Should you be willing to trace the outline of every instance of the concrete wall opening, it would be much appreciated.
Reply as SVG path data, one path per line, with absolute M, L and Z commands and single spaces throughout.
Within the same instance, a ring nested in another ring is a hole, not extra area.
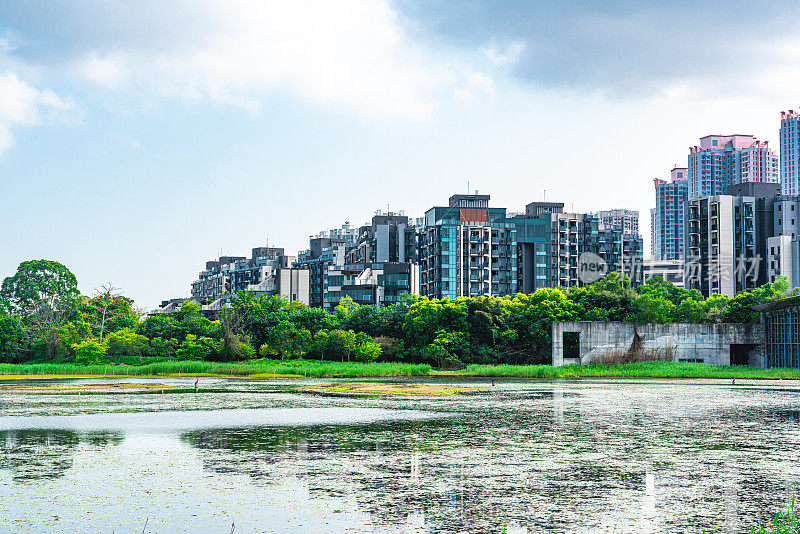
M 758 348 L 758 344 L 730 344 L 730 365 L 750 365 L 750 353 Z
M 563 359 L 571 359 L 580 360 L 580 332 L 563 332 L 562 340 L 563 348 Z

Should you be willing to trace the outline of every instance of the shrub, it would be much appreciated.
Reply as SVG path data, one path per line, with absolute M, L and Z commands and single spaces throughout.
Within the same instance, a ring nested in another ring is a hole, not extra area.
M 140 357 L 148 352 L 150 348 L 150 341 L 144 336 L 136 333 L 131 329 L 126 328 L 110 334 L 106 340 L 107 346 L 108 354 L 114 356 L 129 356 Z
M 74 352 L 75 363 L 81 363 L 85 365 L 96 364 L 102 363 L 105 359 L 107 351 L 106 345 L 93 339 L 89 339 L 78 343 L 73 344 L 71 347 Z

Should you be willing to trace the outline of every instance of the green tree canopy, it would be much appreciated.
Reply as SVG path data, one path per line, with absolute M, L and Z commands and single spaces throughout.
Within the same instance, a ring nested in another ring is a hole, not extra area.
M 4 280 L 0 289 L 0 299 L 6 302 L 11 311 L 20 318 L 22 326 L 29 335 L 44 342 L 48 357 L 54 356 L 60 340 L 59 329 L 76 314 L 80 296 L 76 278 L 62 263 L 50 260 L 30 260 L 20 264 L 16 273 Z

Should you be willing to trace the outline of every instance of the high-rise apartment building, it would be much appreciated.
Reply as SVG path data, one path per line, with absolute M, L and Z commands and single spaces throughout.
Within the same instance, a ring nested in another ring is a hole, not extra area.
M 746 182 L 758 182 L 775 183 L 779 182 L 778 158 L 770 148 L 767 141 L 759 141 L 753 135 L 709 135 L 700 139 L 700 145 L 691 147 L 688 159 L 688 196 L 689 200 L 716 195 L 724 195 L 728 186 Z
M 580 271 L 589 267 L 588 263 L 595 262 L 599 259 L 603 266 L 603 272 L 622 272 L 629 276 L 634 284 L 641 284 L 642 240 L 638 232 L 638 213 L 631 210 L 611 210 L 606 213 L 606 222 L 601 221 L 601 214 L 563 213 L 563 203 L 534 202 L 526 206 L 526 213 L 510 219 L 516 224 L 518 270 L 518 289 L 528 294 L 544 287 L 583 287 L 597 278 Z
M 670 180 L 654 179 L 655 197 L 655 208 L 651 212 L 652 256 L 654 260 L 682 260 L 684 256 L 684 231 L 686 204 L 688 199 L 688 184 L 687 169 L 675 167 L 670 171 Z
M 551 270 L 552 253 L 551 218 L 553 214 L 563 213 L 564 204 L 559 202 L 532 202 L 526 206 L 525 214 L 516 215 L 511 220 L 516 224 L 517 254 L 517 285 L 518 291 L 528 294 L 545 287 L 552 287 Z
M 742 291 L 750 291 L 768 281 L 766 264 L 768 240 L 774 233 L 773 217 L 779 184 L 742 183 L 725 189 L 727 194 L 710 196 L 689 201 L 687 213 L 687 253 L 685 259 L 686 288 L 697 289 L 705 296 L 717 293 L 731 297 Z
M 324 232 L 310 239 L 310 249 L 301 252 L 296 266 L 309 270 L 310 306 L 321 307 L 330 312 L 338 305 L 342 298 L 348 297 L 358 304 L 390 304 L 399 302 L 405 293 L 418 293 L 419 283 L 419 270 L 416 261 L 416 236 L 414 227 L 410 225 L 408 217 L 393 213 L 378 214 L 373 217 L 371 224 L 354 229 L 342 227 L 346 232 L 332 231 Z
M 782 195 L 800 195 L 800 113 L 793 110 L 781 112 L 780 139 L 780 178 Z
M 639 235 L 639 212 L 635 210 L 623 209 L 614 209 L 597 212 L 598 220 L 607 228 L 611 228 L 619 230 L 626 236 L 635 236 Z
M 517 270 L 516 225 L 506 217 L 506 208 L 489 208 L 490 195 L 481 195 L 477 194 L 455 195 L 450 197 L 448 206 L 432 207 L 426 212 L 424 226 L 419 233 L 420 294 L 432 298 L 486 295 L 498 296 L 513 295 L 517 292 Z

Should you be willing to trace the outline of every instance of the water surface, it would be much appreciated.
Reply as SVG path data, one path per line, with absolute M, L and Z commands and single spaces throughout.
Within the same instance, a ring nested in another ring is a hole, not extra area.
M 95 395 L 1 395 L 0 405 L 0 532 L 141 532 L 147 521 L 146 532 L 228 532 L 235 521 L 235 532 L 651 532 L 748 531 L 754 520 L 788 500 L 800 469 L 800 391 L 790 384 L 752 383 L 583 380 L 571 382 L 466 380 L 458 384 L 482 388 L 478 393 L 434 398 L 347 398 L 289 392 L 286 388 L 315 381 L 277 381 L 207 380 L 200 383 L 214 392 Z M 193 381 L 169 380 L 164 382 L 188 387 Z

